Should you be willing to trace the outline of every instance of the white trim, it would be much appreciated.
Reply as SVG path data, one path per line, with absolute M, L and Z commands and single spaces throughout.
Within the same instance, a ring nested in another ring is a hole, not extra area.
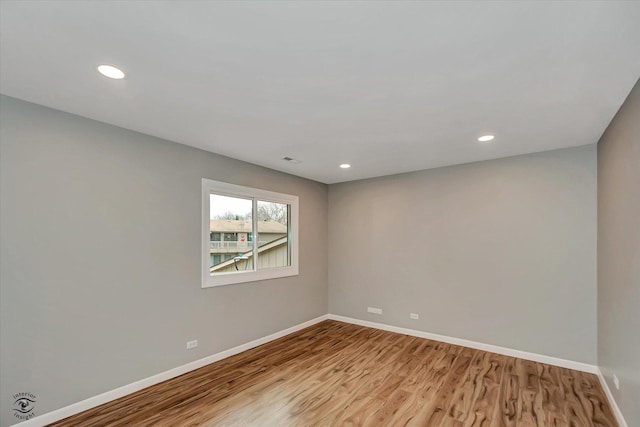
M 397 333 L 444 342 L 447 343 L 505 355 L 548 364 L 590 373 L 594 374 L 598 374 L 598 367 L 594 365 L 533 353 L 478 342 L 410 329 L 373 322 L 331 314 L 327 317 L 330 319 Z
M 44 414 L 14 425 L 22 427 L 41 427 L 122 397 L 148 387 L 170 379 L 218 361 L 285 336 L 328 319 L 328 314 L 318 317 L 272 334 L 198 360 L 186 364 L 129 384 L 70 405 Z
M 601 371 L 597 366 L 493 345 L 405 328 L 331 314 L 326 314 L 272 334 L 169 370 L 67 406 L 14 425 L 22 427 L 40 427 L 60 420 L 119 398 L 202 367 L 290 334 L 328 319 L 423 338 L 435 340 L 452 344 L 534 361 L 595 374 L 597 375 L 621 427 L 628 427 Z
M 623 416 L 622 412 L 616 402 L 611 391 L 602 371 L 599 366 L 597 369 L 597 375 L 600 381 L 602 387 L 606 395 L 613 410 L 613 412 L 620 426 L 621 427 L 628 427 L 626 421 Z
M 202 178 L 202 200 L 201 263 L 202 288 L 230 285 L 299 275 L 299 236 L 299 197 L 292 195 L 238 185 Z M 218 272 L 212 275 L 210 269 L 210 194 L 216 194 L 239 198 L 245 198 L 252 201 L 253 223 L 253 254 L 257 253 L 259 237 L 257 213 L 257 201 L 277 202 L 291 206 L 288 228 L 288 241 L 290 257 L 290 265 L 276 268 L 257 269 L 257 257 L 253 257 L 253 267 L 250 271 L 228 272 Z

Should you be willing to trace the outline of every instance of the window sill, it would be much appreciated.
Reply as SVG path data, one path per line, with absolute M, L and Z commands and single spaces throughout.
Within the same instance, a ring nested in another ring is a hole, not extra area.
M 288 266 L 290 267 L 272 268 L 247 272 L 243 271 L 224 273 L 217 273 L 215 276 L 203 277 L 202 288 L 206 288 L 253 282 L 272 279 L 295 276 L 299 275 L 298 267 Z

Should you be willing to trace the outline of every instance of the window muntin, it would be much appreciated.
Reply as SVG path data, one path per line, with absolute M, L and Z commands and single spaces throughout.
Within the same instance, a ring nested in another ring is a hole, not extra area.
M 203 287 L 216 286 L 290 276 L 298 274 L 298 197 L 284 194 L 203 179 L 202 183 L 203 193 Z

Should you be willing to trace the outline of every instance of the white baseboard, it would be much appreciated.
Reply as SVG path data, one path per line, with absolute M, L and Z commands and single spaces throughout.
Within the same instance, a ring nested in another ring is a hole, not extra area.
M 594 374 L 598 374 L 598 367 L 594 365 L 543 355 L 497 346 L 468 340 L 405 328 L 336 315 L 329 313 L 328 318 L 330 319 L 397 333 L 424 338 L 447 343 L 476 349 L 548 364 Z
M 328 315 L 324 315 L 252 341 L 169 370 L 118 388 L 81 401 L 59 409 L 44 414 L 14 425 L 21 427 L 40 427 L 60 420 L 119 398 L 140 390 L 186 373 L 231 356 L 269 342 L 328 319 Z
M 617 404 L 600 368 L 597 366 L 554 357 L 507 348 L 463 339 L 445 336 L 411 329 L 392 326 L 384 324 L 337 315 L 329 314 L 328 318 L 332 320 L 340 321 L 387 331 L 439 341 L 509 356 L 576 370 L 597 375 L 615 416 L 620 426 L 621 427 L 629 427 L 621 411 Z
M 598 376 L 621 427 L 628 427 L 620 411 L 602 374 L 597 366 L 493 345 L 405 328 L 331 314 L 327 314 L 261 338 L 163 372 L 118 388 L 16 424 L 20 427 L 40 427 L 60 420 L 119 398 L 226 358 L 282 337 L 328 319 L 429 339 L 486 351 L 548 364 L 595 374 Z
M 629 427 L 625 420 L 622 413 L 615 400 L 607 382 L 606 381 L 604 375 L 599 367 L 597 374 L 601 384 L 602 388 L 603 388 L 611 406 L 615 416 L 620 426 L 621 427 Z

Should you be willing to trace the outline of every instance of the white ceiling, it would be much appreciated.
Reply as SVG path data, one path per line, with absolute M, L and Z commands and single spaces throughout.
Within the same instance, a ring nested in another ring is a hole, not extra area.
M 368 2 L 40 1 L 3 1 L 0 5 L 0 90 L 7 95 L 327 183 L 331 183 L 565 147 L 596 143 L 640 75 L 640 2 Z M 94 69 L 103 62 L 118 65 L 128 73 L 126 80 L 114 81 L 100 76 Z M 492 144 L 477 144 L 476 137 L 486 132 L 496 133 Z M 285 155 L 303 161 L 295 166 L 281 160 Z M 348 171 L 337 167 L 343 161 L 354 165 Z

